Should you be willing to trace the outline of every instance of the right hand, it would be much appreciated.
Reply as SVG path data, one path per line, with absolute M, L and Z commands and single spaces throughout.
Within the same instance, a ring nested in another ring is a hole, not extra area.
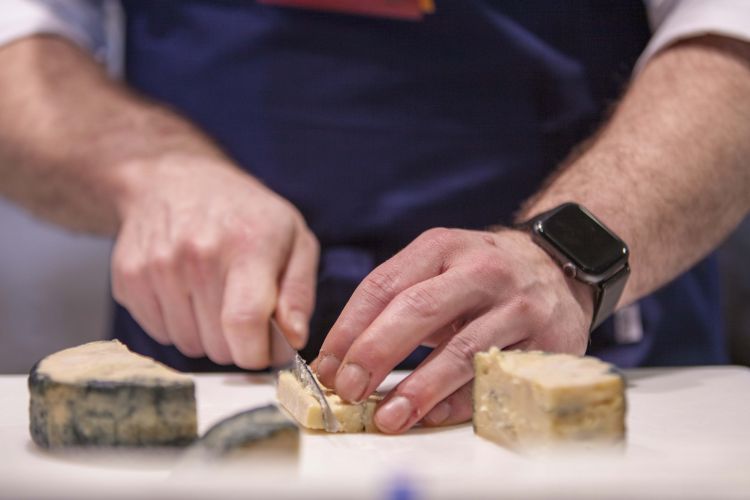
M 125 307 L 151 337 L 163 345 L 173 344 L 184 354 L 191 357 L 207 356 L 218 364 L 234 364 L 247 369 L 261 369 L 287 360 L 273 359 L 268 322 L 273 314 L 293 348 L 302 348 L 307 340 L 309 319 L 313 309 L 319 250 L 318 242 L 295 207 L 254 179 L 220 158 L 176 157 L 172 156 L 132 170 L 132 185 L 138 186 L 129 192 L 120 207 L 121 223 L 112 257 L 112 285 L 114 298 Z

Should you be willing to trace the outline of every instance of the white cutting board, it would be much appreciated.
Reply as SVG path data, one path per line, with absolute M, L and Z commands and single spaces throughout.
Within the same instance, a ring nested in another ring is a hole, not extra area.
M 597 453 L 541 458 L 522 457 L 475 436 L 470 424 L 435 430 L 418 429 L 401 436 L 356 434 L 338 435 L 303 432 L 299 461 L 291 465 L 270 463 L 262 458 L 228 465 L 197 466 L 187 462 L 179 454 L 155 451 L 120 450 L 114 453 L 52 454 L 37 449 L 30 440 L 28 429 L 28 395 L 25 376 L 0 376 L 0 497 L 7 498 L 204 498 L 247 497 L 268 498 L 478 498 L 482 497 L 593 498 L 677 497 L 682 498 L 750 498 L 750 369 L 737 367 L 705 367 L 693 368 L 628 371 L 628 440 L 624 452 L 607 454 Z M 234 412 L 274 401 L 274 390 L 270 377 L 262 376 L 196 374 L 200 431 Z M 404 374 L 389 378 L 391 384 Z

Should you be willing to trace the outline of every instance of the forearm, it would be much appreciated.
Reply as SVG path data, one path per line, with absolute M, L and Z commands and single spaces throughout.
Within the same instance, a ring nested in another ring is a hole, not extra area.
M 0 49 L 0 161 L 0 194 L 24 206 L 41 217 L 77 230 L 111 234 L 117 230 L 127 203 L 137 189 L 149 180 L 151 170 L 159 168 L 159 159 L 171 155 L 202 155 L 220 157 L 221 153 L 209 140 L 183 119 L 163 107 L 146 101 L 107 77 L 103 70 L 86 54 L 61 38 L 40 36 L 21 40 Z
M 575 159 L 569 161 L 521 211 L 518 218 L 523 219 L 567 201 L 575 201 L 587 207 L 629 244 L 631 252 L 631 278 L 619 304 L 626 304 L 652 291 L 676 276 L 711 251 L 741 220 L 750 208 L 750 140 L 750 46 L 741 42 L 715 37 L 706 37 L 677 44 L 655 57 L 635 80 L 609 122 Z

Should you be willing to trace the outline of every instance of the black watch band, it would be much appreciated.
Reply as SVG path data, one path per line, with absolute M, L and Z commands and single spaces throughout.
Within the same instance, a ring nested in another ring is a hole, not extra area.
M 598 284 L 595 290 L 593 317 L 589 332 L 591 332 L 607 319 L 613 312 L 621 296 L 627 282 L 630 272 L 630 266 L 626 263 L 623 268 L 608 279 Z
M 594 289 L 594 299 L 592 321 L 589 329 L 590 333 L 612 314 L 623 292 L 630 273 L 628 262 L 629 250 L 624 242 L 584 207 L 574 203 L 566 203 L 535 216 L 516 227 L 530 233 L 533 241 L 548 253 L 562 268 L 565 275 L 587 284 Z

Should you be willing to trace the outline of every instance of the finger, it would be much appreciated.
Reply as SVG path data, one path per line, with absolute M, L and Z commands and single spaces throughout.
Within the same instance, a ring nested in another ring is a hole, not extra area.
M 334 386 L 338 395 L 349 401 L 360 401 L 377 388 L 390 371 L 429 336 L 469 311 L 477 311 L 489 304 L 491 298 L 481 289 L 469 282 L 469 275 L 458 269 L 454 269 L 408 288 L 393 299 L 383 312 L 353 343 L 346 353 L 334 353 L 342 356 L 342 365 L 336 376 Z
M 385 433 L 398 433 L 407 430 L 426 415 L 437 405 L 467 383 L 473 378 L 473 358 L 475 353 L 486 350 L 493 345 L 501 348 L 519 341 L 521 336 L 521 320 L 510 320 L 505 311 L 493 311 L 478 318 L 469 323 L 455 335 L 436 348 L 421 365 L 388 394 L 387 398 L 379 407 L 375 415 L 375 424 Z
M 421 345 L 433 348 L 439 345 L 456 334 L 464 327 L 468 320 L 464 317 L 459 317 L 449 324 L 437 330 L 422 341 Z
M 389 260 L 379 266 L 368 275 L 357 288 L 329 333 L 326 337 L 314 366 L 321 381 L 329 387 L 333 387 L 336 374 L 344 355 L 355 340 L 381 313 L 394 297 L 406 289 L 420 282 L 438 275 L 442 272 L 451 247 L 450 238 L 451 231 L 446 229 L 435 229 L 426 232 Z
M 422 420 L 423 425 L 431 427 L 453 425 L 465 422 L 472 418 L 473 408 L 472 394 L 473 382 L 469 382 L 432 408 L 425 416 Z
M 149 336 L 162 345 L 170 345 L 173 343 L 170 338 L 161 311 L 160 305 L 155 294 L 146 286 L 140 287 L 142 291 L 133 291 L 138 297 L 138 305 L 134 306 L 126 306 L 126 308 L 131 315 Z
M 222 332 L 220 319 L 224 278 L 216 255 L 196 250 L 187 256 L 183 272 L 183 279 L 189 286 L 193 309 L 200 339 L 206 354 L 215 363 L 224 365 L 231 364 L 232 360 L 230 349 Z
M 137 252 L 125 246 L 121 235 L 118 239 L 112 254 L 111 271 L 111 283 L 113 299 L 127 309 L 129 313 L 148 334 L 158 342 L 164 345 L 171 344 L 163 319 L 158 302 L 149 281 L 143 265 L 134 256 Z
M 234 363 L 243 368 L 250 369 L 262 369 L 268 367 L 270 362 L 269 329 L 269 321 L 276 304 L 277 290 L 276 275 L 268 270 L 277 267 L 258 258 L 247 255 L 234 259 L 227 272 L 223 297 L 221 317 L 222 330 L 230 349 Z
M 162 315 L 158 301 L 148 281 L 135 266 L 132 271 L 113 266 L 112 279 L 112 293 L 115 300 L 128 310 L 131 315 L 147 334 L 162 345 L 170 345 L 171 343 Z
M 206 354 L 200 338 L 196 320 L 194 314 L 192 301 L 186 287 L 179 277 L 174 260 L 166 258 L 157 258 L 154 263 L 149 274 L 150 280 L 163 315 L 165 326 L 170 339 L 180 352 L 190 357 L 199 357 Z
M 310 317 L 314 308 L 319 248 L 316 238 L 307 229 L 302 229 L 297 232 L 292 250 L 279 286 L 279 296 L 275 315 L 289 343 L 296 349 L 302 349 L 307 342 Z

